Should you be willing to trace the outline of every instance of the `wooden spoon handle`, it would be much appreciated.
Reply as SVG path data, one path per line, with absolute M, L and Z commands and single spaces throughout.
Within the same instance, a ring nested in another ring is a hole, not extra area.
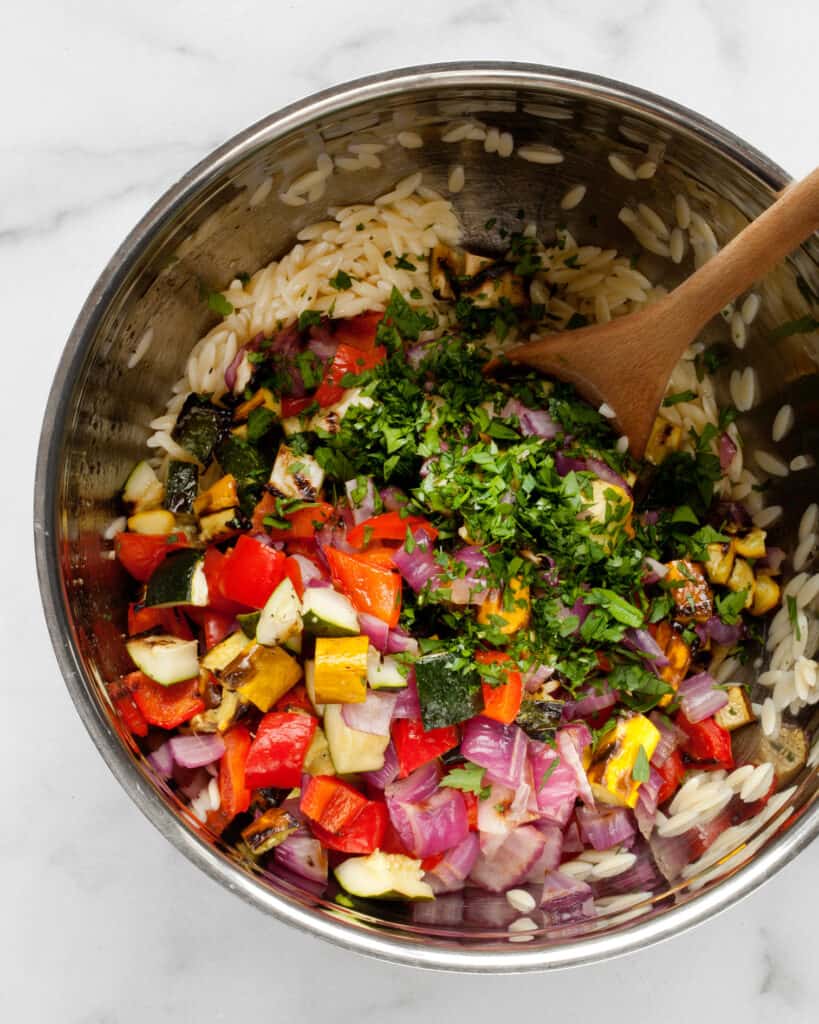
M 687 307 L 698 331 L 725 306 L 767 273 L 819 228 L 819 167 L 804 179 L 787 187 L 775 202 L 736 236 L 716 255 L 679 286 L 672 294 L 682 307 Z

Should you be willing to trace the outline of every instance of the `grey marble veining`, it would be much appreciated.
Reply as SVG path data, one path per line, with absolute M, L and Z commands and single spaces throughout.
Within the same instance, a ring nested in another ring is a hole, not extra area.
M 358 959 L 270 921 L 200 875 L 147 824 L 117 785 L 89 741 L 63 689 L 42 623 L 30 539 L 30 493 L 39 423 L 53 368 L 74 317 L 97 274 L 131 226 L 166 187 L 223 138 L 309 91 L 386 67 L 446 59 L 505 58 L 556 64 L 623 78 L 696 108 L 750 140 L 793 173 L 803 173 L 815 163 L 814 56 L 819 10 L 814 4 L 651 0 L 504 0 L 329 2 L 179 0 L 175 2 L 32 0 L 6 13 L 4 56 L 0 68 L 4 115 L 0 154 L 0 236 L 6 377 L 0 502 L 6 516 L 0 624 L 3 636 L 5 713 L 0 771 L 0 1015 L 4 1021 L 73 1024 L 250 1020 L 419 1022 L 493 1022 L 514 1012 L 529 1020 L 806 1022 L 816 1020 L 819 846 L 815 845 L 753 897 L 696 931 L 639 954 L 590 969 L 540 977 L 470 978 L 425 974 Z

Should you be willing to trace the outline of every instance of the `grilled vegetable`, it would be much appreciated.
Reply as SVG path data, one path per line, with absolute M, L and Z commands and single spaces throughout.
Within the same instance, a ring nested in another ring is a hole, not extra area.
M 165 506 L 170 512 L 188 514 L 192 511 L 198 488 L 198 466 L 192 462 L 177 460 L 171 460 L 168 465 L 165 489 Z
M 204 516 L 200 519 L 200 539 L 207 543 L 224 541 L 237 533 L 242 525 L 237 508 L 230 508 L 225 510 L 217 512 Z
M 237 630 L 208 651 L 201 663 L 203 668 L 217 673 L 222 671 L 250 647 L 248 638 L 242 630 Z
M 390 655 L 381 656 L 375 648 L 370 646 L 368 650 L 367 673 L 367 680 L 371 689 L 392 691 L 404 689 L 407 685 L 407 677 L 394 657 Z
M 282 444 L 279 449 L 269 481 L 269 486 L 281 496 L 313 501 L 319 498 L 324 478 L 324 471 L 312 456 L 297 454 L 286 445 Z
M 304 758 L 303 771 L 310 775 L 334 775 L 335 771 L 326 734 L 322 728 L 317 726 L 314 733 L 309 747 Z
M 256 632 L 256 638 L 259 643 L 269 646 L 284 643 L 302 630 L 301 603 L 291 580 L 285 577 L 273 592 L 261 611 Z
M 747 595 L 743 607 L 746 609 L 750 608 L 754 600 L 755 584 L 755 580 L 753 572 L 749 564 L 743 559 L 737 558 L 734 563 L 733 569 L 726 585 L 731 590 L 735 592 L 743 591 L 747 591 Z
M 779 604 L 781 596 L 781 591 L 778 583 L 769 574 L 756 574 L 751 607 L 751 614 L 758 616 L 765 615 Z
M 336 771 L 342 775 L 367 771 L 377 771 L 384 766 L 384 754 L 389 742 L 389 736 L 382 736 L 363 732 L 349 727 L 343 719 L 343 708 L 341 704 L 327 704 L 324 711 L 324 729 L 332 761 Z
M 122 493 L 122 499 L 127 508 L 134 513 L 157 508 L 163 502 L 164 489 L 155 472 L 148 462 L 143 460 L 136 464 L 126 480 Z
M 233 474 L 228 473 L 216 481 L 194 500 L 194 511 L 200 517 L 212 513 L 234 508 L 238 505 L 237 481 Z
M 360 634 L 358 617 L 349 599 L 330 587 L 315 587 L 305 590 L 302 606 L 302 620 L 305 631 L 317 636 L 334 637 L 356 636 Z
M 387 854 L 378 850 L 366 857 L 350 857 L 334 869 L 334 873 L 341 886 L 352 895 L 364 898 L 421 900 L 434 899 L 434 893 L 430 885 L 423 881 L 422 861 L 399 854 Z
M 553 738 L 556 729 L 560 724 L 563 706 L 562 702 L 558 701 L 529 699 L 523 698 L 515 721 L 531 738 L 543 741 Z
M 758 765 L 770 761 L 774 766 L 778 785 L 785 785 L 791 782 L 805 766 L 810 748 L 810 742 L 804 730 L 794 725 L 781 725 L 777 737 L 766 737 L 758 724 L 751 724 L 735 732 L 732 737 L 732 746 L 736 763 L 745 763 Z
M 195 549 L 185 548 L 169 554 L 153 573 L 147 584 L 144 602 L 146 606 L 170 607 L 176 605 L 193 605 L 199 607 L 207 606 L 209 602 L 208 586 L 203 567 L 204 555 Z
M 756 528 L 747 533 L 744 537 L 736 537 L 735 544 L 736 553 L 746 558 L 756 559 L 764 557 L 766 550 L 765 545 L 766 531 Z
M 367 656 L 369 643 L 366 636 L 340 638 L 317 637 L 315 649 L 315 669 L 314 684 L 316 701 L 323 704 L 338 703 L 358 703 L 366 700 Z
M 689 560 L 679 560 L 669 563 L 664 582 L 668 586 L 676 607 L 675 616 L 682 622 L 705 622 L 713 613 L 713 598 L 711 590 L 699 565 Z
M 662 621 L 652 631 L 657 642 L 668 661 L 667 665 L 660 670 L 660 678 L 671 686 L 675 691 L 686 676 L 691 659 L 691 650 L 682 638 L 667 621 Z M 659 706 L 663 707 L 668 705 L 673 699 L 674 695 L 669 692 L 660 699 Z
M 296 832 L 300 826 L 299 821 L 287 811 L 279 807 L 274 807 L 266 811 L 241 832 L 247 851 L 254 857 L 258 857 L 269 852 L 284 841 L 289 836 Z
M 659 417 L 655 421 L 646 447 L 645 458 L 655 465 L 660 465 L 666 457 L 679 448 L 682 436 L 681 429 Z
M 202 712 L 191 719 L 190 724 L 192 729 L 196 732 L 214 732 L 225 733 L 236 720 L 240 708 L 244 706 L 237 692 L 222 688 L 220 703 L 215 707 Z
M 217 445 L 230 429 L 231 411 L 215 405 L 202 395 L 191 394 L 186 400 L 179 414 L 171 436 L 174 441 L 189 452 L 204 466 L 209 462 Z
M 531 608 L 529 589 L 518 576 L 509 580 L 506 593 L 501 597 L 490 595 L 479 606 L 477 618 L 480 624 L 496 626 L 504 635 L 512 635 L 529 625 Z
M 237 690 L 242 698 L 253 703 L 265 713 L 302 677 L 302 668 L 287 652 L 280 648 L 268 648 L 261 645 L 253 645 L 249 650 L 238 657 L 222 673 L 222 680 L 224 687 Z
M 426 730 L 457 724 L 479 714 L 483 707 L 482 687 L 480 674 L 474 666 L 464 666 L 456 656 L 445 652 L 438 652 L 418 658 L 415 663 L 416 682 L 423 724 Z
M 195 640 L 187 641 L 173 636 L 163 635 L 155 635 L 128 641 L 126 647 L 130 656 L 140 670 L 156 682 L 166 686 L 199 676 L 198 644 Z
M 234 412 L 234 422 L 241 422 L 247 420 L 251 412 L 258 408 L 264 407 L 274 413 L 277 417 L 281 415 L 281 410 L 282 406 L 280 400 L 276 399 L 270 390 L 266 388 L 259 388 L 251 398 L 237 406 Z
M 721 727 L 729 731 L 733 731 L 754 721 L 750 700 L 744 688 L 739 686 L 731 686 L 727 688 L 728 703 L 715 714 L 715 720 Z
M 707 545 L 707 559 L 704 564 L 707 575 L 711 582 L 723 585 L 727 583 L 733 568 L 736 550 L 735 542 L 733 540 L 726 542 L 720 542 Z
M 629 718 L 618 719 L 615 725 L 600 737 L 593 751 L 587 773 L 595 798 L 604 803 L 635 808 L 639 794 L 639 787 L 644 779 L 635 777 L 638 758 L 645 761 L 647 780 L 648 766 L 661 734 L 651 721 L 642 715 L 634 715 Z

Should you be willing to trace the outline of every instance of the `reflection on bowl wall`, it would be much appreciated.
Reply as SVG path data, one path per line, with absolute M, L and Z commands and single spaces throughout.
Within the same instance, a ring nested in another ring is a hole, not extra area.
M 358 951 L 395 961 L 453 970 L 532 970 L 593 961 L 647 945 L 708 917 L 754 889 L 819 833 L 816 769 L 802 771 L 793 797 L 771 821 L 751 858 L 745 850 L 691 885 L 665 886 L 625 911 L 626 899 L 590 924 L 536 931 L 528 944 L 510 944 L 506 928 L 515 915 L 505 898 L 471 889 L 425 904 L 343 907 L 289 879 L 248 867 L 201 826 L 152 770 L 112 714 L 103 685 L 131 667 L 121 639 L 128 583 L 101 535 L 118 512 L 117 495 L 130 467 L 143 454 L 150 421 L 162 409 L 193 345 L 216 319 L 200 298 L 200 280 L 217 289 L 288 251 L 302 227 L 323 217 L 327 207 L 370 201 L 407 174 L 422 168 L 425 184 L 444 192 L 453 164 L 465 167 L 466 186 L 455 199 L 469 247 L 485 247 L 487 218 L 514 221 L 520 209 L 546 239 L 563 223 L 581 240 L 633 251 L 636 243 L 616 215 L 626 201 L 643 200 L 671 222 L 674 195 L 682 191 L 710 221 L 721 244 L 761 211 L 789 180 L 783 171 L 730 134 L 681 107 L 621 84 L 573 72 L 515 64 L 452 64 L 389 73 L 316 95 L 256 125 L 204 160 L 163 197 L 120 247 L 95 287 L 71 335 L 48 402 L 37 469 L 35 524 L 38 565 L 45 609 L 59 662 L 80 715 L 111 769 L 147 817 L 193 861 L 244 899 L 299 927 Z M 796 427 L 782 444 L 786 458 L 819 450 L 818 334 L 798 334 L 772 344 L 771 327 L 810 314 L 810 289 L 819 294 L 819 240 L 815 237 L 757 288 L 764 303 L 743 352 L 733 348 L 718 376 L 718 390 L 726 400 L 729 374 L 750 362 L 757 370 L 762 395 L 752 411 L 739 419 L 746 445 L 769 438 L 773 416 L 785 401 L 796 411 Z M 294 208 L 278 197 L 324 150 L 335 157 L 360 139 L 387 142 L 379 167 L 332 175 L 322 199 Z M 513 134 L 517 146 L 535 142 L 557 147 L 566 158 L 552 166 L 486 154 L 480 141 L 442 142 L 447 125 L 466 115 Z M 791 555 L 796 545 L 799 516 L 818 491 L 816 472 L 801 472 L 774 484 L 766 499 L 785 508 L 772 536 Z M 655 176 L 634 183 L 614 173 L 607 158 L 613 151 L 637 164 L 649 154 L 663 154 Z M 657 259 L 652 279 L 671 287 L 690 266 Z M 560 198 L 577 182 L 588 186 L 587 199 L 572 211 L 560 211 Z M 133 369 L 128 363 L 148 328 L 154 333 L 148 353 Z M 403 148 L 395 137 L 408 130 L 424 138 L 423 148 Z M 819 722 L 806 713 L 802 722 L 815 738 Z M 742 670 L 748 683 L 761 670 L 749 664 Z M 714 324 L 712 335 L 726 341 L 726 325 Z

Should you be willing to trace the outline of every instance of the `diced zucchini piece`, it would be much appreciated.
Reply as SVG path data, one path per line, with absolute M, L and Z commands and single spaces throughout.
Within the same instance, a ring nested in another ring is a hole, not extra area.
M 307 454 L 301 455 L 294 452 L 286 445 L 282 444 L 279 449 L 269 481 L 270 486 L 282 496 L 312 501 L 316 500 L 320 493 L 324 478 L 324 471 L 315 459 Z
M 144 604 L 148 606 L 168 607 L 180 604 L 186 604 L 202 607 L 206 606 L 209 600 L 208 587 L 203 567 L 204 557 L 202 553 L 193 548 L 186 548 L 170 553 L 154 572 L 147 584 Z
M 198 647 L 196 640 L 187 641 L 170 635 L 156 635 L 130 640 L 126 645 L 129 654 L 136 665 L 143 673 L 162 685 L 167 686 L 198 676 L 199 672 Z
M 629 718 L 619 718 L 615 725 L 600 737 L 593 751 L 587 774 L 594 796 L 603 803 L 635 808 L 639 795 L 641 781 L 634 779 L 634 769 L 641 747 L 644 752 L 646 762 L 650 762 L 660 737 L 659 731 L 649 719 L 642 715 L 634 715 Z
M 396 900 L 434 900 L 434 893 L 430 885 L 423 880 L 422 862 L 401 854 L 388 854 L 377 850 L 366 857 L 350 857 L 335 868 L 334 873 L 338 882 L 347 892 L 358 897 Z
M 128 518 L 127 523 L 129 530 L 135 533 L 146 535 L 157 535 L 168 534 L 174 530 L 176 522 L 172 513 L 164 509 L 154 509 L 152 510 L 138 512 Z
M 810 741 L 805 731 L 796 725 L 782 724 L 776 737 L 766 737 L 758 724 L 755 723 L 739 730 L 732 734 L 732 753 L 737 764 L 749 763 L 757 765 L 769 762 L 773 763 L 778 785 L 788 785 L 805 766 L 810 748 Z
M 200 518 L 200 539 L 205 543 L 225 540 L 234 535 L 241 528 L 241 523 L 238 517 L 238 508 L 230 508 L 225 510 L 209 514 Z
M 311 775 L 332 775 L 336 774 L 330 751 L 328 740 L 322 728 L 317 726 L 314 733 L 310 744 L 305 755 L 303 766 L 303 771 Z
M 755 583 L 751 613 L 756 616 L 765 615 L 779 604 L 781 593 L 778 583 L 769 575 L 760 573 L 755 578 Z
M 423 725 L 425 730 L 457 724 L 478 714 L 484 707 L 481 678 L 476 667 L 463 667 L 461 660 L 448 652 L 438 652 L 420 657 L 415 662 L 415 675 Z
M 172 439 L 189 452 L 204 466 L 209 462 L 216 446 L 230 429 L 231 411 L 216 406 L 202 395 L 191 394 L 186 400 L 180 412 L 172 432 Z
M 366 701 L 367 655 L 369 643 L 366 636 L 335 638 L 320 637 L 316 639 L 315 652 L 315 679 L 314 683 L 316 698 L 320 703 L 358 703 Z
M 407 677 L 395 657 L 391 655 L 380 655 L 379 651 L 371 645 L 368 650 L 367 673 L 367 680 L 371 690 L 394 691 L 404 689 L 407 685 Z
M 707 545 L 707 558 L 704 565 L 709 580 L 714 583 L 724 585 L 730 577 L 733 567 L 735 555 L 735 542 L 732 540 L 728 542 L 718 542 Z
M 542 741 L 552 740 L 561 721 L 563 706 L 563 701 L 530 699 L 527 697 L 522 703 L 514 722 L 532 738 Z
M 754 600 L 755 584 L 755 580 L 753 572 L 749 564 L 743 559 L 737 558 L 734 563 L 733 569 L 726 585 L 732 592 L 747 591 L 745 602 L 743 607 L 746 609 L 750 608 Z
M 304 628 L 307 632 L 317 636 L 334 637 L 356 636 L 360 634 L 358 617 L 350 600 L 331 587 L 307 587 L 302 602 L 302 619 Z
M 202 667 L 214 672 L 221 672 L 245 651 L 250 646 L 248 638 L 242 630 L 237 630 L 209 650 L 202 660 Z
M 148 462 L 143 460 L 136 464 L 126 480 L 122 493 L 123 502 L 133 512 L 140 512 L 155 508 L 162 504 L 164 493 L 164 489 L 155 472 Z
M 319 717 L 323 717 L 325 710 L 325 705 L 317 700 L 315 688 L 315 663 L 312 659 L 304 662 L 304 668 L 305 688 L 309 699 Z
M 351 729 L 343 719 L 343 708 L 341 704 L 326 704 L 324 716 L 324 729 L 329 747 L 331 757 L 337 773 L 342 775 L 368 771 L 377 771 L 384 766 L 384 754 L 390 740 L 390 736 L 382 736 Z
M 506 586 L 512 597 L 503 596 L 499 597 L 490 595 L 479 605 L 477 619 L 481 625 L 494 625 L 505 635 L 512 635 L 529 624 L 531 607 L 528 587 L 517 577 L 512 577 Z
M 251 639 L 255 639 L 257 626 L 261 615 L 261 611 L 255 611 L 251 612 L 238 614 L 236 618 L 245 636 Z
M 301 603 L 291 580 L 285 577 L 268 599 L 261 611 L 256 633 L 256 639 L 261 644 L 272 646 L 283 643 L 295 634 L 299 633 L 302 627 L 301 610 Z
M 265 713 L 302 678 L 302 667 L 281 647 L 271 648 L 256 644 L 234 661 L 224 670 L 221 677 L 223 685 L 231 689 L 236 689 L 242 698 L 253 703 Z
M 218 446 L 216 456 L 224 473 L 232 475 L 236 481 L 240 507 L 246 516 L 250 516 L 261 495 L 262 489 L 270 471 L 270 463 L 267 457 L 257 446 L 238 436 L 229 435 Z
M 765 542 L 767 532 L 759 528 L 754 528 L 747 533 L 744 537 L 737 537 L 735 541 L 736 553 L 746 558 L 758 559 L 765 556 L 766 549 Z
M 165 492 L 165 506 L 170 512 L 187 514 L 192 512 L 198 488 L 198 466 L 192 462 L 177 460 L 171 460 L 168 465 Z
M 715 721 L 729 732 L 751 723 L 755 720 L 751 706 L 750 700 L 744 688 L 740 686 L 731 686 L 727 688 L 728 704 L 715 713 Z

